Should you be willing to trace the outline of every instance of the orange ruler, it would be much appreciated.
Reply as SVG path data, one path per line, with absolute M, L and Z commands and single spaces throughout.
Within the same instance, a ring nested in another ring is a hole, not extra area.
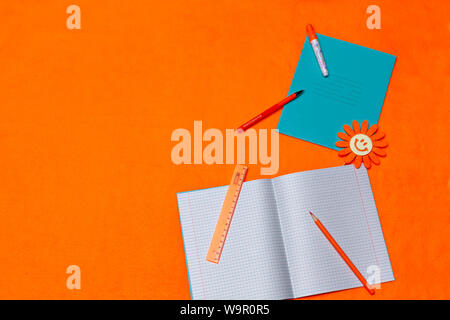
M 245 178 L 248 168 L 243 165 L 237 165 L 234 171 L 218 220 L 210 245 L 206 260 L 218 264 L 220 260 L 221 255 L 229 229 L 231 222 Z

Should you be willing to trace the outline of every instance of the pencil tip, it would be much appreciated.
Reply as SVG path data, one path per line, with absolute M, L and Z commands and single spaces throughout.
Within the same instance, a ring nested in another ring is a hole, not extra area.
M 318 220 L 317 219 L 317 218 L 310 210 L 309 212 L 314 221 Z
M 295 91 L 296 97 L 297 97 L 301 95 L 304 91 L 305 90 L 300 90 L 296 92 Z

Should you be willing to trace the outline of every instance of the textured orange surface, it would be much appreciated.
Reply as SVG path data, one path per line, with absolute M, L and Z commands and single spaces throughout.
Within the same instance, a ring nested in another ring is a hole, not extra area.
M 397 59 L 379 123 L 390 144 L 380 166 L 370 170 L 370 178 L 396 280 L 384 285 L 373 298 L 362 288 L 316 296 L 312 299 L 351 299 L 450 298 L 449 247 L 449 142 L 450 68 L 449 61 L 450 11 L 448 1 L 376 1 L 381 8 L 382 30 L 369 30 L 366 26 L 366 8 L 375 1 L 319 1 L 108 1 L 104 0 L 38 1 L 1 1 L 0 56 L 0 218 L 0 298 L 101 299 L 186 299 L 190 296 L 175 192 L 228 184 L 234 165 L 173 165 L 170 156 L 172 131 L 177 128 L 193 129 L 193 120 L 203 120 L 204 128 L 234 128 L 287 95 L 305 36 L 305 25 L 312 22 L 317 32 L 396 55 Z M 342 163 L 335 151 L 285 136 L 280 136 L 280 169 L 277 175 L 338 165 Z M 82 290 L 67 290 L 65 269 L 71 264 L 80 265 L 82 274 Z M 67 30 L 66 25 L 66 6 L 77 3 L 81 8 L 82 30 Z M 255 128 L 276 128 L 278 114 L 258 124 Z M 250 165 L 248 180 L 260 178 L 258 166 Z

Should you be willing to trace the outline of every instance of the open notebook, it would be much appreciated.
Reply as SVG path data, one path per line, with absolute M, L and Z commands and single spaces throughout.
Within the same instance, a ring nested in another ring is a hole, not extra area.
M 394 279 L 366 169 L 352 166 L 337 167 L 290 174 L 271 179 L 264 179 L 245 182 L 242 189 L 219 264 L 207 262 L 206 257 L 210 243 L 228 186 L 185 192 L 177 194 L 192 299 L 286 299 L 311 295 L 361 286 L 359 281 L 316 226 L 308 212 L 310 210 L 318 217 L 363 275 L 367 278 L 367 268 L 378 265 L 382 283 Z

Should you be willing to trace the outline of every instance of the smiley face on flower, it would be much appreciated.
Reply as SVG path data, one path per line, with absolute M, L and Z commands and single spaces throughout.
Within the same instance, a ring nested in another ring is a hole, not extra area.
M 369 154 L 372 149 L 372 141 L 367 135 L 363 134 L 355 134 L 350 140 L 349 145 L 350 149 L 356 154 L 362 156 Z
M 338 152 L 339 156 L 344 157 L 344 162 L 347 164 L 354 163 L 355 167 L 359 168 L 362 162 L 368 170 L 371 166 L 371 163 L 380 164 L 379 156 L 383 157 L 387 155 L 384 149 L 389 145 L 384 140 L 385 134 L 379 131 L 376 123 L 369 128 L 369 124 L 365 119 L 360 127 L 358 121 L 353 121 L 352 126 L 344 125 L 344 129 L 345 133 L 340 132 L 336 135 L 344 141 L 340 141 L 336 142 L 336 147 L 344 148 Z

